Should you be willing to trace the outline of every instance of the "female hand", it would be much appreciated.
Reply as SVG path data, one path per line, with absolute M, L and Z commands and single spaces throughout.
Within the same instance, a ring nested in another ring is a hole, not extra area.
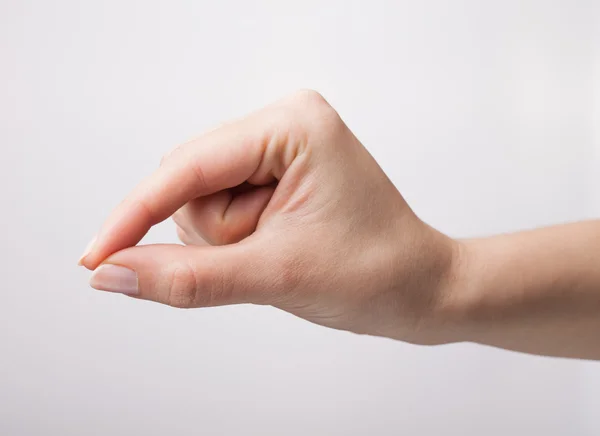
M 423 343 L 439 343 L 453 340 L 453 271 L 458 243 L 432 229 L 418 219 L 372 157 L 326 101 L 315 91 L 303 91 L 181 146 L 164 158 L 159 169 L 142 183 L 113 211 L 80 263 L 94 271 L 90 284 L 97 289 L 123 293 L 181 308 L 247 303 L 272 305 L 313 322 L 335 328 Z M 172 216 L 177 221 L 179 238 L 187 245 L 156 245 L 135 247 L 151 226 Z

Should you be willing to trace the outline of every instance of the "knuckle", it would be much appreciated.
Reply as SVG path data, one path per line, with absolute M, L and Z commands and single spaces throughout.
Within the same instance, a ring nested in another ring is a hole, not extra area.
M 268 118 L 272 132 L 269 138 L 282 138 L 286 139 L 295 138 L 300 142 L 307 142 L 307 138 L 311 136 L 318 139 L 314 144 L 329 143 L 335 140 L 338 134 L 345 125 L 336 111 L 319 92 L 311 89 L 301 89 L 283 99 L 270 107 Z M 271 143 L 278 143 L 272 139 Z
M 158 166 L 163 166 L 169 159 L 172 156 L 176 149 L 172 149 L 164 154 L 161 158 L 160 161 L 160 165 Z
M 325 136 L 328 134 L 337 132 L 343 123 L 337 112 L 318 91 L 308 89 L 304 89 L 295 93 L 292 97 L 292 105 L 295 111 L 309 128 Z
M 301 89 L 297 91 L 293 94 L 293 97 L 297 102 L 306 104 L 315 105 L 327 104 L 327 102 L 323 96 L 317 91 L 313 89 L 304 88 L 306 89 Z
M 175 265 L 171 271 L 166 303 L 172 307 L 181 308 L 208 307 L 226 304 L 232 300 L 232 296 L 233 290 L 230 281 L 227 280 L 228 274 L 216 265 L 207 264 L 205 268 L 197 270 L 190 265 L 184 263 Z
M 181 151 L 183 147 L 187 145 L 189 143 L 184 143 L 186 144 L 181 144 L 176 146 L 172 148 L 164 154 L 160 160 L 160 166 L 162 166 L 172 157 L 177 153 Z
M 318 115 L 333 112 L 335 112 L 331 106 L 319 92 L 309 89 L 304 89 L 299 91 L 298 91 L 292 95 L 291 100 L 293 106 L 309 114 L 314 114 Z
M 190 308 L 196 306 L 197 295 L 199 287 L 198 278 L 196 273 L 190 265 L 184 264 L 178 264 L 173 266 L 170 273 L 170 277 L 168 285 L 168 290 L 166 298 L 166 303 L 172 307 L 183 308 Z
M 207 181 L 205 176 L 203 167 L 204 163 L 197 160 L 191 160 L 190 167 L 195 177 L 198 188 L 202 191 L 207 191 Z

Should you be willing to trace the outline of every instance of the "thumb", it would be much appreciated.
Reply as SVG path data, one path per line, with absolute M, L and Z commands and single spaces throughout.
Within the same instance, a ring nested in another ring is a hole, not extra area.
M 120 293 L 181 308 L 203 307 L 245 303 L 270 304 L 277 287 L 269 277 L 274 277 L 271 262 L 265 261 L 265 251 L 259 252 L 253 244 L 248 242 L 225 246 L 213 247 L 206 247 L 171 245 L 152 245 L 127 248 L 112 255 L 92 273 L 90 284 L 94 289 Z

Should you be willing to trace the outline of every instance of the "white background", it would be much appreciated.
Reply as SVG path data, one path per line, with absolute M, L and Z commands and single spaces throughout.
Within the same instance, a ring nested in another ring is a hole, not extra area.
M 316 88 L 334 105 L 423 219 L 456 238 L 504 232 L 600 215 L 600 51 L 598 6 L 594 0 L 326 1 L 46 1 L 0 0 L 0 257 L 0 434 L 5 435 L 326 435 L 526 435 L 599 435 L 600 369 L 599 364 L 528 356 L 466 344 L 427 348 L 320 328 L 273 309 L 248 306 L 182 311 L 88 289 L 87 272 L 74 266 L 80 253 L 109 211 L 138 180 L 156 167 L 163 152 L 220 122 L 238 116 L 302 87 Z M 173 226 L 168 222 L 153 230 L 145 242 L 175 242 Z

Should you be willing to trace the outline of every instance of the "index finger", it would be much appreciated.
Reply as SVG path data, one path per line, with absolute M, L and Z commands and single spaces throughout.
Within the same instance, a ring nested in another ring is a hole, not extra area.
M 95 269 L 102 261 L 115 252 L 137 244 L 152 226 L 165 220 L 190 200 L 241 184 L 253 175 L 258 169 L 266 146 L 270 141 L 269 129 L 264 124 L 243 120 L 212 132 L 187 144 L 163 163 L 154 173 L 139 184 L 108 217 L 92 245 L 80 260 L 80 264 L 91 270 Z

